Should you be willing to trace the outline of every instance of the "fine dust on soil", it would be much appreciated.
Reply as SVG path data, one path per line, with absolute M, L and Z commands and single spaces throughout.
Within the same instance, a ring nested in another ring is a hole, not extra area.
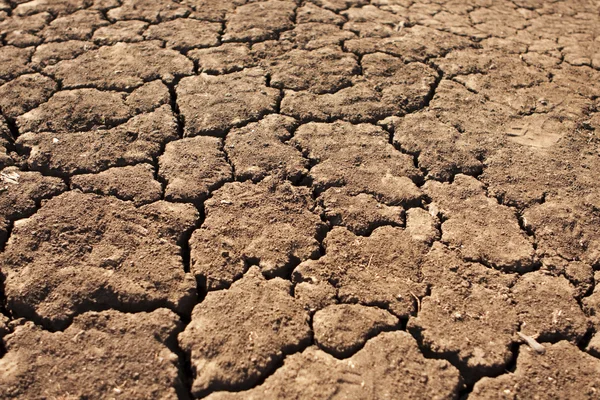
M 600 2 L 585 0 L 0 0 L 0 399 L 600 399 L 600 276 Z

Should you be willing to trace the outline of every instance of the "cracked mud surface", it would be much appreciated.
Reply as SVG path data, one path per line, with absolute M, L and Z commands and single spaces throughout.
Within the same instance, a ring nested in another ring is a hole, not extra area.
M 0 398 L 37 399 L 195 399 L 600 399 L 600 189 L 600 4 L 592 0 L 459 0 L 0 0 Z

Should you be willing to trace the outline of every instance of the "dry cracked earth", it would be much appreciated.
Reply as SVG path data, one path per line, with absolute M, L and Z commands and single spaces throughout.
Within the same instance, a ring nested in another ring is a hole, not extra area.
M 600 2 L 593 0 L 542 1 L 538 0 L 0 0 L 0 398 L 30 399 L 595 399 L 600 398 Z

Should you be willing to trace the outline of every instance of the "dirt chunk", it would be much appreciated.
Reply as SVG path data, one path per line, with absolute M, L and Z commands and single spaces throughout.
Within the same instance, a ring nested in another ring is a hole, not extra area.
M 123 95 L 117 92 L 106 92 L 95 89 L 77 89 L 75 90 L 66 90 L 58 92 L 45 103 L 39 107 L 17 118 L 17 125 L 22 132 L 67 131 L 81 131 L 90 130 L 98 126 L 106 125 L 110 126 L 125 122 L 130 114 L 125 104 Z
M 588 296 L 582 299 L 581 303 L 586 314 L 590 317 L 590 320 L 597 331 L 600 326 L 600 285 L 595 285 L 593 292 Z M 594 282 L 600 282 L 600 272 L 596 271 L 594 273 Z M 600 350 L 600 343 L 598 343 L 599 347 Z
M 542 204 L 535 205 L 526 210 L 523 215 L 523 220 L 526 227 L 534 233 L 538 246 L 538 251 L 541 255 L 548 256 L 557 255 L 567 260 L 582 261 L 592 265 L 598 265 L 600 261 L 600 209 L 595 206 L 591 196 L 589 202 L 582 199 L 560 198 Z
M 393 143 L 403 151 L 417 156 L 419 167 L 426 170 L 429 178 L 444 181 L 451 180 L 456 174 L 477 175 L 483 170 L 483 165 L 480 159 L 484 151 L 476 142 L 469 140 L 468 136 L 462 134 L 453 126 L 437 120 L 432 112 L 421 112 L 407 115 L 401 118 L 394 118 L 387 121 L 394 131 Z
M 178 1 L 170 0 L 124 0 L 120 7 L 114 8 L 108 11 L 107 15 L 110 20 L 141 20 L 152 23 L 156 23 L 177 18 L 185 17 L 190 13 L 190 9 Z
M 485 96 L 470 91 L 459 83 L 443 78 L 439 83 L 429 105 L 429 109 L 439 121 L 456 129 L 460 132 L 467 143 L 472 143 L 484 149 L 490 146 L 506 146 L 506 141 L 498 142 L 498 138 L 505 134 L 504 128 L 514 111 L 504 105 L 488 101 Z
M 189 51 L 187 55 L 197 63 L 201 72 L 212 74 L 222 74 L 240 71 L 245 68 L 251 67 L 255 66 L 255 62 L 251 56 L 249 47 L 245 44 L 231 43 L 225 43 L 220 46 L 206 49 L 196 49 Z
M 554 76 L 553 81 L 563 86 L 570 87 L 575 92 L 587 97 L 595 97 L 600 96 L 600 85 L 594 84 L 600 76 L 600 71 L 590 68 L 582 66 L 580 67 L 575 67 L 564 65 L 562 67 L 553 71 Z
M 318 201 L 322 208 L 326 219 L 334 226 L 343 226 L 355 234 L 366 236 L 374 229 L 382 225 L 404 226 L 404 210 L 398 206 L 388 206 L 379 202 L 370 194 L 362 193 L 355 195 L 349 195 L 345 189 L 333 187 L 327 190 L 319 196 Z
M 296 7 L 295 3 L 288 1 L 268 0 L 270 1 L 256 2 L 247 4 L 237 7 L 235 11 L 227 14 L 226 30 L 223 36 L 223 41 L 248 41 L 252 42 L 261 41 L 269 39 L 276 39 L 277 34 L 282 31 L 293 28 L 293 20 Z
M 100 399 L 121 396 L 133 399 L 158 398 L 175 400 L 183 385 L 178 376 L 178 357 L 170 349 L 174 342 L 176 332 L 179 328 L 179 320 L 176 314 L 166 309 L 159 309 L 150 313 L 126 314 L 115 311 L 89 312 L 75 318 L 72 324 L 63 332 L 48 332 L 30 322 L 16 328 L 14 333 L 5 338 L 7 352 L 0 361 L 0 368 L 6 371 L 0 378 L 0 398 L 25 398 L 62 397 L 66 393 L 77 398 Z M 82 364 L 86 365 L 85 369 L 80 368 Z
M 40 13 L 35 15 L 20 17 L 22 16 L 13 16 L 10 18 L 5 18 L 0 21 L 0 30 L 4 36 L 4 41 L 6 45 L 10 45 L 18 47 L 25 47 L 38 45 L 43 41 L 37 34 L 52 20 L 52 16 L 48 13 Z
M 70 40 L 86 40 L 90 39 L 95 30 L 101 27 L 109 25 L 109 22 L 105 20 L 101 12 L 93 10 L 80 10 L 75 13 L 54 19 L 49 25 L 40 32 L 40 35 L 48 42 Z
M 327 285 L 317 285 L 307 282 L 300 282 L 295 284 L 294 289 L 294 297 L 302 303 L 305 309 L 309 311 L 311 314 L 330 305 L 337 304 L 337 291 L 333 286 Z
M 477 261 L 509 271 L 525 272 L 532 269 L 534 264 L 534 250 L 531 241 L 520 228 L 515 212 L 508 207 L 498 204 L 497 200 L 486 197 L 483 185 L 474 178 L 464 175 L 457 175 L 452 184 L 430 181 L 425 184 L 424 191 L 433 200 L 429 210 L 444 217 L 445 221 L 441 225 L 442 235 L 442 241 L 454 248 L 460 249 L 461 254 L 468 260 Z
M 74 40 L 74 41 L 44 43 L 36 47 L 31 59 L 32 65 L 39 68 L 43 68 L 50 65 L 54 65 L 60 61 L 73 59 L 86 52 L 98 48 L 95 44 L 91 42 Z
M 366 5 L 362 7 L 354 7 L 340 13 L 345 16 L 348 20 L 344 25 L 344 29 L 355 32 L 361 37 L 386 37 L 395 35 L 404 25 L 404 23 L 408 22 L 406 18 L 381 9 L 373 5 Z
M 0 108 L 3 115 L 10 118 L 14 118 L 36 107 L 40 104 L 48 100 L 57 89 L 58 87 L 57 83 L 48 77 L 37 73 L 22 75 L 15 79 L 6 83 L 0 87 Z
M 29 168 L 43 172 L 64 175 L 70 175 L 84 173 L 96 173 L 112 167 L 131 165 L 143 162 L 152 163 L 154 158 L 159 155 L 165 143 L 178 138 L 177 123 L 170 107 L 165 105 L 153 112 L 136 116 L 116 128 L 105 130 L 97 130 L 88 132 L 38 133 L 28 133 L 21 135 L 17 141 L 17 147 L 27 156 L 26 163 Z
M 287 182 L 280 182 L 273 178 L 267 178 L 257 184 L 248 181 L 241 183 L 228 183 L 214 193 L 205 203 L 206 218 L 201 228 L 194 232 L 190 241 L 192 269 L 196 276 L 205 278 L 209 290 L 219 289 L 227 286 L 242 275 L 249 265 L 258 265 L 266 276 L 275 276 L 288 273 L 295 263 L 315 257 L 319 254 L 319 244 L 316 238 L 323 228 L 320 218 L 310 211 L 314 205 L 307 188 L 293 186 Z
M 0 116 L 0 169 L 10 166 L 14 164 L 14 160 L 9 156 L 9 149 L 13 147 L 14 140 L 11 133 L 9 128 L 4 118 Z
M 265 73 L 261 69 L 255 68 L 222 76 L 202 75 L 183 78 L 177 86 L 177 100 L 180 110 L 185 122 L 185 136 L 193 136 L 205 134 L 222 135 L 230 128 L 258 119 L 267 114 L 275 111 L 279 96 L 279 90 L 266 87 Z
M 402 58 L 406 61 L 424 61 L 430 58 L 444 55 L 451 50 L 463 48 L 469 45 L 469 41 L 465 38 L 431 28 L 419 25 L 415 25 L 411 27 L 406 27 L 389 37 L 385 38 L 369 37 L 350 40 L 345 43 L 345 47 L 350 51 L 356 54 L 361 55 L 370 53 L 381 52 Z
M 217 46 L 219 43 L 219 36 L 221 29 L 221 24 L 185 18 L 187 19 L 178 19 L 161 23 L 156 25 L 152 25 L 145 31 L 144 36 L 147 39 L 154 39 L 163 40 L 168 48 L 172 48 L 176 50 L 185 51 L 193 48 Z
M 314 0 L 314 3 L 318 6 L 336 13 L 338 13 L 351 7 L 359 7 L 367 4 L 367 0 Z
M 495 378 L 484 378 L 476 384 L 470 397 L 474 399 L 503 399 L 510 395 L 519 398 L 533 398 L 538 395 L 542 398 L 560 398 L 564 397 L 582 399 L 595 397 L 600 383 L 597 372 L 600 367 L 600 360 L 580 351 L 578 347 L 565 341 L 554 344 L 543 344 L 546 349 L 545 354 L 539 355 L 523 345 L 520 349 L 515 371 L 511 373 L 507 373 Z
M 566 278 L 549 276 L 540 271 L 523 275 L 511 290 L 517 303 L 516 308 L 518 310 L 521 323 L 521 332 L 540 341 L 547 341 L 568 340 L 576 344 L 585 335 L 588 329 L 587 318 L 579 306 L 575 298 L 575 289 Z
M 564 268 L 564 275 L 575 288 L 575 297 L 579 299 L 590 293 L 591 289 L 595 287 L 594 280 L 594 270 L 591 265 L 577 261 L 569 262 Z
M 336 91 L 351 84 L 351 76 L 357 73 L 359 69 L 356 56 L 345 53 L 334 47 L 323 47 L 323 48 L 311 51 L 299 50 L 293 50 L 275 59 L 269 67 L 271 74 L 271 85 L 280 89 L 307 90 L 319 94 Z
M 512 358 L 511 346 L 518 327 L 517 315 L 505 291 L 500 293 L 478 284 L 472 284 L 469 288 L 433 287 L 431 295 L 422 299 L 421 308 L 418 317 L 409 319 L 408 329 L 418 336 L 429 350 L 438 355 L 450 360 L 458 367 L 467 383 L 472 383 L 484 375 L 501 373 Z
M 429 96 L 432 89 L 438 76 L 437 72 L 423 63 L 416 62 L 405 64 L 402 60 L 397 57 L 382 53 L 366 54 L 362 58 L 361 63 L 363 70 L 363 74 L 367 82 L 375 87 L 375 90 L 380 91 L 382 95 L 381 102 L 385 104 L 398 104 L 403 111 L 411 111 L 421 107 L 425 104 L 426 97 Z
M 13 220 L 25 217 L 34 212 L 38 203 L 47 198 L 57 195 L 66 190 L 66 186 L 60 178 L 50 177 L 44 176 L 37 172 L 22 171 L 15 167 L 6 167 L 0 173 L 0 217 Z
M 284 41 L 288 41 L 294 44 L 297 48 L 307 50 L 314 50 L 326 47 L 331 47 L 337 49 L 342 45 L 344 41 L 352 39 L 356 37 L 354 33 L 341 29 L 334 25 L 323 23 L 306 23 L 297 25 L 294 29 L 280 33 L 280 44 Z
M 197 211 L 190 205 L 166 203 L 156 203 L 136 209 L 133 204 L 112 198 L 70 191 L 50 200 L 33 216 L 16 224 L 2 256 L 5 279 L 5 291 L 9 309 L 18 316 L 22 316 L 56 329 L 64 328 L 72 317 L 92 307 L 112 307 L 127 311 L 144 311 L 160 306 L 165 306 L 184 313 L 191 308 L 196 289 L 193 277 L 185 272 L 177 243 L 183 233 L 194 226 L 198 217 Z
M 421 300 L 421 309 L 417 317 L 409 320 L 407 328 L 418 338 L 429 351 L 452 362 L 458 368 L 467 383 L 473 383 L 484 375 L 502 373 L 512 358 L 512 346 L 519 339 L 515 336 L 521 322 L 514 297 L 510 290 L 517 280 L 517 275 L 501 272 L 474 262 L 465 262 L 458 251 L 450 249 L 439 242 L 435 242 L 422 265 L 423 281 L 431 286 L 431 295 Z
M 401 318 L 405 318 L 416 311 L 416 297 L 425 296 L 426 285 L 421 283 L 421 264 L 427 251 L 426 245 L 413 239 L 405 230 L 396 227 L 385 226 L 375 229 L 369 237 L 356 236 L 345 228 L 335 227 L 327 236 L 323 244 L 327 253 L 318 260 L 309 260 L 302 263 L 293 271 L 294 282 L 309 282 L 318 287 L 331 285 L 337 289 L 338 297 L 342 302 L 376 306 L 386 309 Z
M 410 233 L 412 237 L 420 241 L 431 244 L 436 240 L 439 240 L 440 236 L 439 226 L 439 222 L 438 218 L 431 215 L 425 210 L 421 208 L 412 208 L 406 211 L 406 230 Z
M 195 396 L 201 396 L 211 391 L 249 388 L 269 372 L 288 354 L 299 350 L 310 342 L 310 328 L 308 324 L 308 314 L 299 302 L 290 295 L 291 283 L 279 278 L 266 281 L 258 267 L 252 266 L 242 279 L 232 284 L 231 288 L 221 291 L 209 292 L 204 301 L 194 308 L 191 322 L 179 336 L 179 341 L 182 348 L 188 354 L 195 372 L 192 391 Z
M 180 2 L 190 7 L 194 10 L 190 16 L 196 19 L 217 22 L 224 22 L 227 12 L 233 12 L 237 6 L 240 6 L 246 3 L 246 0 L 224 0 L 217 2 L 210 0 L 184 0 Z
M 422 194 L 413 181 L 420 179 L 420 172 L 414 168 L 412 158 L 397 151 L 388 142 L 389 134 L 379 127 L 368 124 L 353 125 L 347 122 L 335 122 L 330 124 L 322 123 L 309 123 L 299 127 L 292 142 L 301 148 L 315 164 L 310 173 L 314 180 L 313 184 L 319 193 L 330 187 L 344 187 L 350 195 L 365 193 L 373 195 L 378 201 L 390 205 L 402 205 L 419 203 Z
M 469 13 L 471 20 L 477 29 L 490 35 L 496 37 L 507 37 L 515 34 L 529 25 L 524 16 L 520 14 L 517 9 L 508 7 L 492 7 L 488 8 L 480 8 Z
M 140 21 L 131 20 L 133 21 L 118 21 L 108 26 L 97 29 L 94 33 L 92 38 L 94 42 L 104 45 L 112 45 L 121 42 L 138 42 L 144 39 L 142 35 L 148 26 L 148 23 Z
M 456 289 L 460 291 L 475 284 L 491 290 L 497 293 L 508 293 L 508 288 L 513 287 L 517 280 L 518 275 L 514 273 L 507 273 L 490 268 L 476 262 L 470 262 L 464 261 L 458 251 L 449 248 L 440 242 L 434 242 L 422 267 L 423 278 L 425 282 L 433 287 L 440 287 L 446 289 Z
M 298 8 L 296 20 L 298 24 L 313 23 L 317 23 L 341 25 L 345 22 L 345 19 L 340 15 L 332 11 L 322 8 L 311 2 L 306 2 L 302 7 Z
M 594 334 L 592 338 L 590 340 L 586 348 L 586 352 L 597 358 L 600 356 L 600 335 L 596 334 Z
M 95 89 L 85 89 L 65 90 L 55 93 L 47 102 L 17 118 L 17 125 L 22 132 L 73 132 L 86 131 L 106 127 L 112 127 L 126 121 L 135 114 L 142 112 L 150 112 L 169 101 L 168 90 L 160 81 L 154 81 L 137 89 L 128 96 L 124 93 L 109 91 L 102 91 Z
M 120 167 L 111 168 L 97 174 L 87 174 L 75 176 L 71 179 L 71 184 L 72 188 L 79 189 L 85 193 L 94 193 L 114 196 L 122 200 L 133 201 L 136 206 L 138 206 L 160 200 L 162 195 L 162 187 L 160 183 L 154 179 L 154 168 L 151 164 L 144 163 L 132 166 Z
M 55 15 L 65 15 L 70 14 L 80 9 L 89 7 L 93 4 L 93 0 L 36 0 L 32 1 L 18 1 L 15 3 L 20 3 L 14 8 L 13 12 L 15 15 L 22 16 L 45 12 Z
M 147 113 L 151 112 L 160 106 L 170 103 L 170 98 L 169 89 L 159 80 L 155 80 L 150 82 L 149 82 L 136 89 L 127 96 L 125 100 L 126 105 L 130 108 L 130 113 L 134 115 L 138 113 Z
M 354 304 L 342 304 L 338 305 L 332 305 L 316 312 L 313 318 L 313 326 L 316 344 L 323 350 L 333 355 L 337 358 L 345 358 L 349 357 L 363 346 L 368 340 L 383 331 L 395 328 L 399 323 L 398 319 L 386 311 L 381 309 Z
M 286 91 L 281 105 L 282 113 L 290 115 L 302 120 L 321 121 L 328 121 L 334 119 L 343 119 L 354 123 L 363 122 L 374 122 L 395 115 L 401 115 L 423 106 L 428 95 L 435 82 L 437 74 L 434 70 L 424 64 L 418 63 L 405 64 L 401 59 L 386 54 L 378 53 L 364 56 L 362 61 L 363 75 L 353 79 L 351 87 L 344 88 L 334 93 L 328 93 L 320 95 L 308 92 L 300 92 Z
M 255 181 L 261 180 L 268 175 L 274 175 L 297 182 L 308 172 L 308 162 L 297 149 L 287 143 L 298 123 L 293 118 L 275 114 L 267 116 L 258 122 L 249 124 L 242 128 L 235 128 L 230 131 L 225 140 L 225 148 L 236 173 L 236 177 L 243 180 L 248 179 Z
M 528 88 L 548 81 L 548 77 L 546 73 L 538 68 L 529 66 L 525 63 L 516 55 L 505 55 L 496 53 L 493 58 L 479 68 L 479 73 L 457 76 L 457 80 L 473 91 L 486 95 L 492 100 L 498 102 L 503 102 L 515 92 L 519 92 L 523 88 Z M 512 90 L 505 90 L 508 88 Z
M 206 397 L 210 400 L 304 398 L 319 399 L 327 399 L 337 396 L 345 398 L 405 398 L 417 399 L 450 398 L 457 396 L 460 384 L 459 372 L 445 360 L 426 359 L 420 352 L 414 339 L 406 332 L 383 333 L 366 343 L 363 349 L 348 359 L 340 360 L 314 347 L 310 347 L 303 352 L 286 358 L 283 367 L 280 368 L 261 385 L 249 391 L 237 393 L 219 392 Z
M 0 66 L 0 80 L 9 80 L 26 73 L 33 72 L 29 65 L 29 61 L 34 51 L 34 47 L 21 48 L 13 46 L 2 46 L 0 49 L 0 59 L 4 60 Z
M 43 200 L 59 194 L 68 188 L 61 179 L 57 178 L 43 176 L 37 172 L 31 172 L 21 171 L 16 167 L 8 166 L 0 170 L 0 248 L 2 248 L 7 239 L 10 223 L 17 219 L 24 218 L 32 214 Z M 0 166 L 3 163 L 1 155 L 0 157 Z M 7 159 L 4 163 L 9 164 Z
M 225 158 L 225 154 L 222 149 L 222 140 L 212 137 L 194 137 L 175 141 L 166 145 L 165 152 L 159 158 L 159 176 L 166 182 L 165 199 L 172 201 L 180 201 L 197 202 L 205 200 L 210 192 L 232 179 L 231 167 Z
M 9 319 L 6 315 L 0 314 L 0 339 L 1 341 L 3 337 L 9 333 L 10 333 L 10 329 L 8 325 L 9 323 Z
M 156 41 L 136 43 L 120 43 L 86 52 L 74 59 L 62 61 L 51 67 L 47 67 L 46 71 L 61 80 L 65 89 L 81 87 L 95 87 L 99 89 L 107 89 L 126 90 L 140 86 L 145 82 L 156 79 L 173 80 L 174 76 L 189 75 L 193 73 L 193 62 L 176 51 L 159 47 Z
M 571 166 L 575 155 L 566 157 L 565 149 L 561 149 L 556 152 L 541 152 L 537 149 L 520 147 L 510 144 L 505 148 L 500 149 L 489 156 L 486 160 L 486 167 L 480 179 L 489 186 L 489 192 L 498 198 L 503 199 L 503 203 L 523 209 L 544 201 L 546 197 L 550 198 L 572 187 L 572 183 L 584 176 Z

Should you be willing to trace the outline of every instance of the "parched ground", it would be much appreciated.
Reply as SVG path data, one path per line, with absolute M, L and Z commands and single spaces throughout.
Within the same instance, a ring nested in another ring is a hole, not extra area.
M 37 399 L 600 399 L 600 262 L 600 2 L 592 0 L 543 1 L 539 0 L 0 0 L 0 398 Z

